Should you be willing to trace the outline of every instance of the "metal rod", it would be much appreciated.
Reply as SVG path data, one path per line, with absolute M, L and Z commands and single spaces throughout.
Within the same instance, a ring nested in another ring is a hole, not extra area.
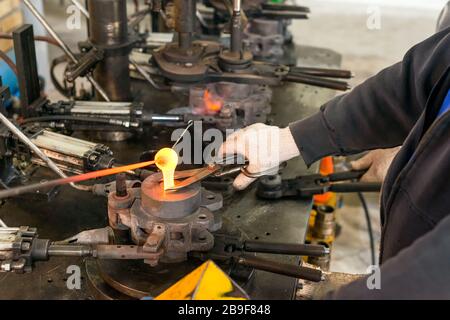
M 161 122 L 165 123 L 166 122 L 170 123 L 177 122 L 183 122 L 184 120 L 184 116 L 180 114 L 152 114 L 148 119 L 152 122 Z M 144 120 L 145 122 L 146 120 L 146 119 Z
M 51 256 L 64 256 L 89 257 L 93 255 L 93 250 L 91 246 L 87 245 L 61 245 L 51 244 L 48 249 L 48 255 Z
M 27 193 L 32 193 L 37 191 L 43 188 L 48 188 L 68 184 L 84 181 L 116 174 L 123 172 L 128 172 L 128 171 L 146 167 L 154 164 L 154 161 L 147 161 L 134 164 L 95 171 L 73 176 L 37 183 L 29 185 L 6 189 L 4 190 L 0 190 L 0 199 L 12 197 Z
M 288 276 L 300 279 L 308 280 L 314 282 L 319 282 L 323 280 L 324 276 L 321 270 L 315 269 L 284 263 L 278 262 L 257 257 L 248 255 L 243 255 L 236 258 L 236 262 L 242 265 L 255 268 L 256 269 L 274 273 Z
M 194 123 L 194 121 L 192 120 L 190 120 L 187 125 L 185 129 L 183 131 L 180 136 L 173 145 L 172 148 L 172 149 L 175 148 L 175 147 L 181 140 L 187 132 L 189 129 Z
M 85 7 L 80 3 L 76 0 L 71 0 L 72 4 L 73 4 L 82 12 L 84 16 L 88 19 L 90 18 L 89 15 L 89 14 Z
M 158 85 L 150 76 L 135 60 L 130 57 L 130 62 L 136 69 L 141 76 L 155 88 L 159 90 L 160 90 L 164 89 Z
M 241 10 L 241 0 L 233 0 L 233 11 L 238 12 L 242 11 Z
M 321 257 L 325 256 L 330 253 L 329 248 L 321 245 L 300 244 L 288 243 L 278 243 L 272 242 L 254 241 L 248 240 L 244 242 L 244 250 L 248 252 L 269 253 L 275 254 L 296 255 L 315 257 Z
M 1 218 L 0 220 L 0 227 L 5 228 L 7 228 L 7 226 Z
M 230 41 L 230 51 L 236 54 L 240 54 L 242 47 L 242 29 L 241 6 L 241 0 L 233 0 L 233 12 L 231 20 Z
M 23 0 L 25 4 L 31 12 L 38 20 L 44 27 L 47 31 L 55 40 L 68 57 L 72 60 L 73 63 L 78 63 L 78 60 L 74 54 L 71 50 L 53 29 L 45 19 L 33 5 L 29 0 Z M 111 101 L 103 89 L 91 75 L 87 73 L 86 78 L 94 87 L 107 102 Z
M 0 230 L 0 234 L 10 234 L 17 233 L 20 229 L 21 228 L 13 227 L 1 227 Z

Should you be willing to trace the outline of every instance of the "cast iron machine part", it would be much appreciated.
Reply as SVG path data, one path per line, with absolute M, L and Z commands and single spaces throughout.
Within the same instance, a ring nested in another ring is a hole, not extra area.
M 73 86 L 74 81 L 79 77 L 86 77 L 94 87 L 97 100 L 114 101 L 131 101 L 131 94 L 129 68 L 129 54 L 137 39 L 128 30 L 128 21 L 126 7 L 126 0 L 93 0 L 87 1 L 88 7 L 89 41 L 80 44 L 81 54 L 76 54 L 66 45 L 40 13 L 36 9 L 29 0 L 24 0 L 25 4 L 56 41 L 69 59 L 69 65 L 64 75 L 64 79 Z
M 349 171 L 339 172 L 328 175 L 315 174 L 302 176 L 290 179 L 281 179 L 280 175 L 265 176 L 258 180 L 257 195 L 262 198 L 269 199 L 277 199 L 293 197 L 303 198 L 307 198 L 317 194 L 322 194 L 328 192 L 338 192 L 342 193 L 359 192 L 379 192 L 381 189 L 381 183 L 365 182 L 332 183 L 342 181 L 360 179 L 367 170 L 362 170 L 358 171 Z
M 47 239 L 41 239 L 38 237 L 37 228 L 23 227 L 0 227 L 0 272 L 13 272 L 18 273 L 31 272 L 35 261 L 46 261 L 51 257 L 55 256 L 76 257 L 91 257 L 99 259 L 130 260 L 136 260 L 157 261 L 162 252 L 152 252 L 146 251 L 144 247 L 133 245 L 91 244 L 63 244 L 53 243 Z
M 175 30 L 178 36 L 177 42 L 166 45 L 154 51 L 151 60 L 156 68 L 150 68 L 150 73 L 155 76 L 161 76 L 175 84 L 191 85 L 195 83 L 227 82 L 275 86 L 280 85 L 284 82 L 294 82 L 345 91 L 349 88 L 348 82 L 336 80 L 340 78 L 348 79 L 352 77 L 351 71 L 341 70 L 332 70 L 316 68 L 312 70 L 308 68 L 292 67 L 271 63 L 253 61 L 252 54 L 243 48 L 242 31 L 241 1 L 233 0 L 233 12 L 230 27 L 230 48 L 224 49 L 218 42 L 208 41 L 192 41 L 194 27 L 196 7 L 195 0 L 176 0 L 175 4 L 176 20 Z
M 114 132 L 125 131 L 142 132 L 145 125 L 184 125 L 190 121 L 202 121 L 207 124 L 223 126 L 233 121 L 232 116 L 222 112 L 216 115 L 198 115 L 190 113 L 182 114 L 148 114 L 143 112 L 143 104 L 135 102 L 72 101 L 62 101 L 51 103 L 41 95 L 38 83 L 37 64 L 33 39 L 33 26 L 25 25 L 13 32 L 16 57 L 17 57 L 21 92 L 25 93 L 21 103 L 21 114 L 26 118 L 20 121 L 22 125 L 39 124 L 57 130 L 62 130 L 66 132 L 77 131 L 110 131 Z M 99 52 L 96 47 L 80 58 L 80 64 L 74 66 L 65 73 L 66 77 L 73 81 L 79 76 L 85 75 L 93 65 L 92 57 L 98 57 Z
M 185 261 L 189 252 L 194 251 L 206 251 L 212 249 L 214 242 L 214 236 L 210 233 L 221 228 L 221 218 L 212 212 L 222 207 L 222 197 L 206 190 L 197 183 L 178 191 L 164 191 L 162 183 L 162 173 L 156 173 L 149 176 L 143 181 L 141 186 L 136 188 L 128 188 L 125 177 L 121 175 L 117 176 L 115 192 L 111 192 L 108 197 L 108 214 L 110 226 L 115 230 L 129 232 L 132 240 L 136 245 L 142 245 L 146 251 L 154 253 L 162 252 L 158 259 L 150 261 L 149 265 L 157 265 L 159 261 L 167 263 L 173 263 Z
M 290 48 L 286 46 L 292 44 L 293 37 L 288 28 L 293 19 L 307 19 L 310 12 L 309 8 L 295 5 L 288 5 L 281 3 L 274 4 L 264 0 L 245 0 L 242 4 L 242 8 L 245 13 L 244 19 L 248 23 L 244 23 L 243 39 L 244 43 L 252 53 L 255 60 L 269 61 L 276 62 L 282 60 L 289 64 L 296 64 L 296 59 L 285 54 Z M 202 24 L 203 29 L 205 33 L 219 34 L 224 25 L 229 18 L 231 11 L 227 1 L 219 0 L 204 1 L 207 6 L 212 6 L 214 9 L 214 19 L 208 19 L 206 25 Z

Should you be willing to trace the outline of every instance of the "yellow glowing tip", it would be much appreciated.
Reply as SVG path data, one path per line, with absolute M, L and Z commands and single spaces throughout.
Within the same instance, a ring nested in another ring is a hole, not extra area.
M 173 149 L 169 148 L 164 148 L 159 150 L 155 156 L 155 163 L 158 168 L 162 171 L 163 176 L 164 190 L 174 187 L 175 182 L 174 181 L 174 175 L 175 169 L 178 163 L 178 155 Z

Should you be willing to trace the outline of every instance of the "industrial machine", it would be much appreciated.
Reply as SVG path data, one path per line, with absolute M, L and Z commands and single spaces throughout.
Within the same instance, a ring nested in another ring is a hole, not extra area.
M 308 8 L 257 1 L 203 1 L 199 5 L 196 0 L 146 1 L 144 9 L 128 15 L 125 0 L 89 0 L 86 7 L 74 0 L 89 22 L 87 41 L 79 42 L 79 53 L 73 52 L 29 0 L 23 2 L 52 37 L 45 39 L 64 51 L 64 56 L 53 61 L 52 76 L 56 89 L 67 98 L 53 103 L 43 95 L 38 79 L 33 29 L 27 24 L 13 32 L 21 96 L 21 108 L 2 112 L 0 128 L 0 202 L 6 199 L 0 208 L 0 271 L 18 273 L 4 280 L 2 285 L 17 288 L 13 293 L 0 292 L 1 299 L 11 294 L 33 298 L 40 292 L 47 298 L 77 298 L 122 299 L 156 297 L 205 261 L 213 260 L 251 298 L 293 298 L 299 285 L 298 278 L 318 283 L 327 277 L 323 270 L 302 265 L 302 257 L 320 258 L 329 256 L 328 247 L 304 244 L 312 192 L 297 199 L 274 200 L 298 192 L 297 184 L 280 176 L 262 179 L 259 185 L 237 194 L 232 191 L 232 178 L 241 170 L 245 170 L 245 162 L 224 171 L 221 164 L 173 165 L 174 187 L 165 187 L 169 180 L 158 165 L 158 153 L 168 147 L 172 151 L 194 126 L 194 122 L 223 131 L 240 128 L 259 122 L 287 125 L 293 118 L 301 118 L 313 112 L 305 100 L 317 107 L 333 96 L 335 90 L 347 90 L 351 71 L 339 70 L 339 56 L 335 54 L 315 65 L 298 66 L 289 59 L 280 63 L 280 59 L 296 52 L 287 53 L 291 39 L 287 27 L 291 19 L 305 19 L 309 12 Z M 46 281 L 53 290 L 46 290 L 34 278 L 34 274 L 62 278 L 61 270 L 53 268 L 56 259 L 65 266 L 83 265 L 84 282 L 81 291 L 68 291 L 63 281 Z M 279 173 L 283 176 L 309 172 L 299 161 L 290 161 Z M 175 31 L 168 38 L 161 33 L 141 33 L 139 23 L 152 17 L 153 31 Z M 172 133 L 177 128 L 186 128 L 174 144 Z M 18 200 L 30 195 L 47 195 L 31 202 Z M 29 290 L 23 293 L 20 286 L 13 285 L 26 279 Z M 203 140 L 203 131 L 190 135 L 191 140 Z M 90 90 L 79 84 L 82 77 L 92 84 Z M 65 64 L 63 75 L 55 73 L 58 64 Z M 7 100 L 7 88 L 1 87 L 2 101 Z M 131 168 L 120 164 L 139 162 Z M 59 177 L 57 184 L 53 179 L 55 172 Z M 223 33 L 229 34 L 228 41 L 224 41 Z M 69 182 L 72 188 L 62 187 Z
M 258 122 L 266 122 L 271 109 L 272 91 L 271 87 L 281 85 L 286 82 L 302 83 L 339 90 L 348 90 L 348 83 L 336 79 L 350 79 L 352 73 L 345 70 L 299 67 L 277 63 L 256 61 L 252 52 L 244 43 L 245 8 L 241 9 L 241 1 L 234 1 L 229 20 L 230 45 L 223 45 L 219 40 L 196 38 L 197 20 L 201 20 L 196 1 L 192 0 L 169 1 L 162 3 L 158 1 L 148 1 L 149 8 L 135 14 L 131 21 L 127 20 L 126 0 L 90 1 L 86 13 L 89 20 L 89 31 L 88 40 L 79 44 L 81 54 L 74 54 L 35 8 L 30 1 L 26 0 L 25 4 L 57 41 L 58 46 L 65 52 L 66 59 L 57 59 L 58 63 L 68 59 L 64 75 L 64 85 L 60 84 L 53 75 L 55 85 L 65 96 L 72 97 L 77 95 L 75 80 L 80 77 L 87 77 L 95 91 L 95 99 L 100 100 L 124 102 L 131 100 L 131 92 L 140 86 L 133 81 L 133 77 L 145 80 L 152 89 L 163 92 L 169 90 L 183 102 L 173 107 L 160 105 L 159 108 L 170 114 L 190 114 L 220 118 L 209 121 L 219 126 L 231 128 L 238 128 Z M 150 48 L 135 29 L 136 20 L 141 21 L 145 13 L 157 13 L 164 17 L 167 28 L 175 30 L 174 41 Z M 262 12 L 262 17 L 304 17 L 303 13 L 299 14 L 291 13 L 306 11 L 301 7 L 270 6 L 268 10 L 266 4 L 260 4 L 261 9 L 255 11 L 253 6 L 249 6 L 248 12 L 260 17 L 256 12 Z M 150 103 L 151 96 L 146 98 L 140 89 L 140 102 Z M 256 21 L 251 29 L 258 28 L 255 24 L 267 22 Z M 113 28 L 115 32 L 109 32 L 108 26 L 118 26 Z

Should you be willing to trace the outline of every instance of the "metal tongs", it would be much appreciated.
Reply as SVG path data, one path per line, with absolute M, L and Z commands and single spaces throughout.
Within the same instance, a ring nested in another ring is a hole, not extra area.
M 252 178 L 256 178 L 274 173 L 274 169 L 272 169 L 256 173 L 250 173 L 247 171 L 248 161 L 239 155 L 234 155 L 225 157 L 210 164 L 202 168 L 185 170 L 175 172 L 175 179 L 185 179 L 177 183 L 172 187 L 167 190 L 178 190 L 187 187 L 204 179 L 210 176 L 219 177 L 229 175 L 234 173 L 241 172 Z
M 318 194 L 322 194 L 328 192 L 349 193 L 354 192 L 379 192 L 382 186 L 381 183 L 373 182 L 354 182 L 365 174 L 367 170 L 356 170 L 354 171 L 347 171 L 339 172 L 327 175 L 315 174 L 300 176 L 296 178 L 286 179 L 282 179 L 278 176 L 268 176 L 260 179 L 257 188 L 257 194 L 260 198 L 269 199 L 292 198 L 292 197 L 305 198 L 311 197 Z M 351 182 L 343 182 L 348 180 Z

